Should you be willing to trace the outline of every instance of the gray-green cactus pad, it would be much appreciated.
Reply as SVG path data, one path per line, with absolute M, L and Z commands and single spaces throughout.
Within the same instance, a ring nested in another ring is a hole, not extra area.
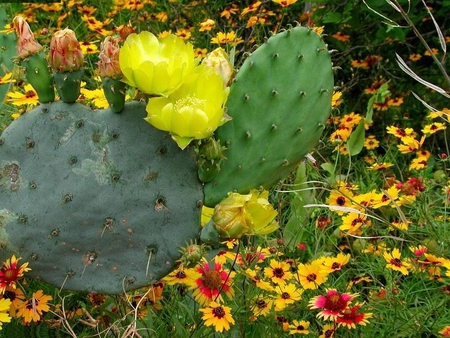
M 95 112 L 79 103 L 71 104 L 57 102 L 37 107 L 11 124 L 0 137 L 0 259 L 4 259 L 13 253 L 29 262 L 32 269 L 28 274 L 57 286 L 75 290 L 117 293 L 147 285 L 167 274 L 180 256 L 179 248 L 198 236 L 203 192 L 197 177 L 194 155 L 188 151 L 181 151 L 168 134 L 157 130 L 143 120 L 146 115 L 144 103 L 128 103 L 122 114 L 115 114 L 107 110 Z

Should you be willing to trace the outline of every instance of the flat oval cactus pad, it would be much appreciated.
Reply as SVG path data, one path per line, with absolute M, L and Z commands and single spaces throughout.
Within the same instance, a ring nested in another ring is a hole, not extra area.
M 179 248 L 198 236 L 203 195 L 201 185 L 198 181 L 194 156 L 188 151 L 181 151 L 168 134 L 157 130 L 143 120 L 146 115 L 144 103 L 127 103 L 122 114 L 115 114 L 107 110 L 93 111 L 80 103 L 70 104 L 55 102 L 39 106 L 22 116 L 5 129 L 0 139 L 0 258 L 4 259 L 13 254 L 30 262 L 30 275 L 46 281 L 56 286 L 74 290 L 115 294 L 147 285 L 165 276 L 173 267 L 180 255 Z

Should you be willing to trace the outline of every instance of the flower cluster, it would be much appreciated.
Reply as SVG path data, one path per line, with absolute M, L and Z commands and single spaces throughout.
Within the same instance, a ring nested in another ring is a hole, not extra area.
M 194 139 L 203 139 L 211 136 L 217 127 L 225 123 L 228 119 L 224 111 L 224 107 L 228 93 L 227 84 L 231 78 L 232 70 L 225 53 L 216 51 L 205 59 L 204 63 L 199 65 L 194 54 L 193 46 L 178 36 L 171 34 L 159 39 L 150 32 L 145 31 L 138 34 L 134 33 L 128 36 L 119 54 L 120 67 L 128 84 L 138 88 L 145 93 L 159 96 L 149 98 L 147 106 L 148 116 L 145 120 L 158 129 L 169 132 L 182 150 Z
M 7 259 L 0 270 L 0 330 L 2 323 L 9 322 L 14 318 L 21 319 L 22 323 L 27 325 L 32 322 L 39 322 L 44 314 L 50 310 L 48 302 L 52 300 L 51 296 L 47 295 L 41 290 L 32 293 L 30 297 L 27 297 L 24 287 L 18 282 L 23 279 L 25 273 L 31 270 L 28 266 L 28 263 L 19 264 L 20 258 L 16 258 L 14 254 L 12 257 Z

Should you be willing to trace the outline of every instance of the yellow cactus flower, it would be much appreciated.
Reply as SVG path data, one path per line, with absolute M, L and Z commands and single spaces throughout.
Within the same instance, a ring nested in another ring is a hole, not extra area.
M 119 61 L 120 67 L 125 77 L 125 82 L 134 87 L 136 87 L 145 93 L 167 96 L 180 87 L 181 84 L 185 77 L 192 72 L 196 64 L 193 46 L 189 43 L 184 42 L 183 39 L 172 34 L 160 39 L 148 31 L 144 31 L 138 34 L 134 33 L 129 35 L 121 49 L 119 55 Z
M 167 97 L 154 97 L 149 99 L 147 106 L 148 117 L 144 119 L 158 129 L 170 132 L 173 138 L 182 150 L 194 139 L 202 139 L 211 136 L 218 127 L 230 119 L 224 112 L 224 106 L 227 98 L 228 92 L 223 83 L 221 76 L 212 68 L 204 65 L 200 65 L 189 75 L 185 79 L 179 88 Z
M 215 207 L 212 219 L 217 230 L 223 238 L 239 238 L 245 235 L 266 235 L 274 231 L 278 228 L 278 223 L 274 220 L 277 214 L 277 212 L 268 201 L 268 192 L 265 191 L 261 193 L 256 190 L 251 190 L 250 194 L 244 195 L 236 193 L 229 193 L 228 197 L 223 200 Z

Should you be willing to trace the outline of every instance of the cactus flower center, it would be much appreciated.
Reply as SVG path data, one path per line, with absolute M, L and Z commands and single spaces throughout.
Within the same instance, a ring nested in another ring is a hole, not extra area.
M 204 110 L 204 108 L 206 104 L 206 100 L 197 98 L 194 96 L 188 95 L 185 97 L 183 97 L 177 100 L 174 104 L 174 110 L 178 111 L 179 112 L 187 108 Z

